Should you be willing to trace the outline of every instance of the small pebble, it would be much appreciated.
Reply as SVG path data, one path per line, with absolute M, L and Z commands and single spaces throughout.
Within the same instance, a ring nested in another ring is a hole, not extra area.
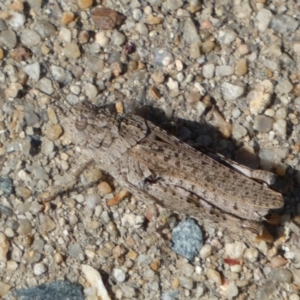
M 33 273 L 37 276 L 41 275 L 47 272 L 48 271 L 48 267 L 44 264 L 42 263 L 38 263 L 34 265 L 33 269 Z
M 269 275 L 271 279 L 281 283 L 291 283 L 292 281 L 292 272 L 286 269 L 283 268 L 273 269 L 272 271 Z
M 63 14 L 61 20 L 62 24 L 67 24 L 73 21 L 74 19 L 74 14 L 71 12 L 63 12 Z
M 7 253 L 10 247 L 10 244 L 7 238 L 4 234 L 5 233 L 0 232 L 0 262 L 6 262 L 7 260 Z
M 212 252 L 212 248 L 211 245 L 207 244 L 206 244 L 201 248 L 200 253 L 200 257 L 203 259 L 205 259 L 210 256 Z
M 75 59 L 79 58 L 81 54 L 78 46 L 75 42 L 71 42 L 71 43 L 66 44 L 64 48 L 63 49 L 63 53 L 66 57 L 71 59 Z
M 114 270 L 113 268 L 113 273 L 112 273 L 114 278 L 118 281 L 116 282 L 120 282 L 120 283 L 125 281 L 126 277 L 126 276 L 125 272 L 122 269 L 116 268 Z
M 208 268 L 206 272 L 206 276 L 207 276 L 209 280 L 211 280 L 215 283 L 216 283 L 217 286 L 220 286 L 221 284 L 221 276 L 219 272 L 215 270 Z
M 232 75 L 234 72 L 234 68 L 231 66 L 226 65 L 222 66 L 216 66 L 215 72 L 216 76 L 220 76 L 223 77 Z
M 97 189 L 98 187 L 98 190 L 100 193 L 106 195 L 104 194 L 108 194 L 112 192 L 111 186 L 106 182 L 102 182 L 98 185 Z
M 93 5 L 93 0 L 78 0 L 78 5 L 80 9 L 86 9 Z
M 53 141 L 57 140 L 62 135 L 63 131 L 62 127 L 58 124 L 55 124 L 50 127 L 46 132 L 45 130 L 45 136 L 46 134 L 47 138 Z

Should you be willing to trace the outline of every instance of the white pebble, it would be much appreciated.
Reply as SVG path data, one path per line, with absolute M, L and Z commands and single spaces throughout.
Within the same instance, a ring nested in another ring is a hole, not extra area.
M 44 274 L 46 272 L 47 272 L 48 269 L 46 265 L 42 263 L 37 263 L 36 265 L 35 263 L 33 270 L 34 274 L 38 276 Z
M 203 259 L 205 259 L 211 255 L 212 249 L 211 245 L 207 244 L 206 244 L 201 248 L 200 253 L 200 257 Z

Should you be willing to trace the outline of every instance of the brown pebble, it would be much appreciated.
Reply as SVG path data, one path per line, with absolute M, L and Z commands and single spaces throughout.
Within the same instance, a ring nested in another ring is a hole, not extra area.
M 78 4 L 79 8 L 84 9 L 89 8 L 91 5 L 92 7 L 93 1 L 94 0 L 78 0 Z
M 89 40 L 90 36 L 88 31 L 86 30 L 81 30 L 78 35 L 78 40 L 80 44 L 86 44 Z
M 56 124 L 52 126 L 45 132 L 45 136 L 46 135 L 48 139 L 52 140 L 56 140 L 62 135 L 63 131 L 62 127 L 58 124 Z
M 146 218 L 149 222 L 153 221 L 153 219 L 157 217 L 158 213 L 157 208 L 155 205 L 154 205 L 147 207 L 147 208 L 145 212 L 145 216 Z
M 148 91 L 149 95 L 156 100 L 159 100 L 161 97 L 161 95 L 159 91 L 155 86 L 151 86 Z
M 15 60 L 18 62 L 21 62 L 27 60 L 31 55 L 29 51 L 25 48 L 22 46 L 20 45 L 18 46 L 10 52 L 10 56 Z
M 3 59 L 4 57 L 4 52 L 2 48 L 0 48 L 0 59 Z
M 132 260 L 134 260 L 138 257 L 138 253 L 133 250 L 131 250 L 127 253 L 127 257 Z
M 9 284 L 2 281 L 0 281 L 0 296 L 1 300 L 4 296 L 6 296 L 9 291 L 10 290 L 12 286 Z
M 155 259 L 150 265 L 150 267 L 153 271 L 157 271 L 160 266 L 160 260 L 159 259 Z
M 21 199 L 26 199 L 30 197 L 31 195 L 31 191 L 28 189 L 24 187 L 19 186 L 14 190 L 16 190 L 16 194 L 17 196 L 23 198 Z
M 163 73 L 161 72 L 154 72 L 151 76 L 152 80 L 156 83 L 159 84 L 164 82 L 165 78 Z
M 205 41 L 201 46 L 201 49 L 203 53 L 203 54 L 207 54 L 209 53 L 215 48 L 216 44 L 214 41 L 209 40 Z
M 97 188 L 98 188 L 99 193 L 103 194 L 107 194 L 111 193 L 112 190 L 109 184 L 108 183 L 103 181 L 103 182 L 100 183 Z
M 63 257 L 61 253 L 58 252 L 54 254 L 54 258 L 56 263 L 59 264 L 61 264 L 63 261 Z
M 277 256 L 271 259 L 271 267 L 274 268 L 278 268 L 287 264 L 289 262 L 286 259 L 280 256 Z
M 24 10 L 24 4 L 20 1 L 14 1 L 9 7 L 10 10 L 21 12 Z
M 244 75 L 248 72 L 247 61 L 245 58 L 241 58 L 243 59 L 240 59 L 237 63 L 235 67 L 235 75 L 239 76 L 243 76 Z
M 63 24 L 67 24 L 73 21 L 75 16 L 74 15 L 72 12 L 64 12 L 62 16 L 61 21 Z
M 101 8 L 98 7 L 93 10 L 91 14 L 93 20 L 98 28 L 102 29 L 103 30 L 109 30 L 113 29 L 117 26 L 121 25 L 125 19 L 125 17 L 121 14 L 115 11 L 105 7 L 101 7 Z
M 201 97 L 201 95 L 199 91 L 195 90 L 193 91 L 191 91 L 186 98 L 187 103 L 195 103 L 200 101 Z
M 88 168 L 84 170 L 84 176 L 85 176 L 87 181 L 91 184 L 91 183 L 95 183 L 99 181 L 103 175 L 100 169 L 96 168 Z
M 172 288 L 177 289 L 179 287 L 180 283 L 179 279 L 178 278 L 174 278 L 171 283 Z
M 228 138 L 231 136 L 232 132 L 232 125 L 224 119 L 222 115 L 215 109 L 212 109 L 206 116 L 206 121 L 211 125 L 214 127 L 218 128 L 221 133 L 223 138 Z
M 163 18 L 158 16 L 154 16 L 151 14 L 149 14 L 146 19 L 146 23 L 150 25 L 157 25 L 162 23 L 164 19 Z
M 110 68 L 114 77 L 118 77 L 122 72 L 122 65 L 118 62 L 113 62 L 110 66 Z
M 115 105 L 115 106 L 117 113 L 123 113 L 124 111 L 124 107 L 122 102 L 117 102 Z

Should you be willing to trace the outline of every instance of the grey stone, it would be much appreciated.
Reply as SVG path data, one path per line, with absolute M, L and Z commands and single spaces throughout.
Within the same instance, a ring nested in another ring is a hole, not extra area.
M 264 32 L 268 27 L 273 15 L 270 10 L 264 9 L 262 9 L 257 13 L 256 18 L 257 22 L 256 25 L 259 31 Z
M 258 131 L 260 132 L 267 133 L 272 129 L 273 123 L 274 122 L 273 119 L 267 116 L 263 115 L 259 115 L 255 117 L 254 122 L 253 128 Z
M 286 269 L 282 268 L 277 268 L 279 269 L 275 269 L 270 273 L 270 277 L 271 279 L 281 283 L 291 283 L 292 281 L 292 272 Z
M 63 84 L 67 84 L 71 83 L 72 79 L 72 75 L 71 72 L 68 71 L 63 68 L 58 66 L 52 65 L 50 68 L 53 76 L 56 81 Z
M 154 62 L 155 64 L 161 67 L 166 66 L 167 66 L 174 61 L 174 57 L 171 51 L 170 51 L 166 49 L 155 49 L 153 50 Z
M 275 16 L 274 16 L 272 20 L 271 19 L 270 27 L 274 30 L 282 34 L 286 33 L 286 32 L 290 31 L 294 32 L 298 26 L 298 21 L 292 17 L 286 14 L 279 14 Z
M 81 254 L 83 254 L 83 251 L 80 245 L 81 244 L 77 244 L 78 243 L 74 244 L 70 244 L 68 247 L 69 255 L 73 257 L 77 257 Z
M 6 30 L 1 32 L 0 33 L 0 45 L 9 48 L 7 49 L 11 49 L 15 48 L 17 41 L 16 35 L 14 31 L 12 30 Z
M 201 41 L 199 36 L 195 25 L 192 19 L 188 18 L 185 22 L 183 30 L 183 37 L 186 42 L 190 44 L 195 43 L 200 43 Z
M 89 55 L 86 61 L 86 64 L 87 68 L 88 68 L 93 72 L 97 73 L 102 71 L 104 67 L 104 61 L 96 57 L 90 55 L 90 57 Z
M 275 93 L 283 95 L 281 94 L 287 94 L 291 92 L 293 88 L 293 86 L 288 79 L 285 79 L 281 81 L 276 85 L 275 89 Z
M 56 34 L 56 29 L 54 25 L 49 22 L 45 20 L 40 20 L 42 21 L 37 21 L 37 22 L 33 24 L 33 29 L 43 38 L 47 38 L 51 37 L 51 36 Z
M 218 40 L 221 44 L 222 43 L 226 45 L 230 45 L 233 41 L 234 42 L 237 36 L 237 33 L 232 30 L 228 29 L 224 29 L 226 30 L 220 30 L 218 36 Z
M 247 131 L 246 128 L 241 125 L 237 123 L 233 123 L 232 130 L 232 136 L 235 140 L 239 140 L 243 137 L 247 135 Z
M 51 80 L 47 78 L 42 78 L 37 84 L 37 88 L 41 90 L 43 92 L 49 95 L 53 94 L 54 91 Z
M 24 68 L 24 70 L 28 76 L 36 82 L 39 80 L 40 76 L 40 64 L 37 62 L 35 62 L 35 63 L 27 65 Z
M 30 48 L 40 43 L 41 39 L 40 35 L 34 31 L 30 29 L 24 29 L 21 33 L 20 38 L 23 45 Z

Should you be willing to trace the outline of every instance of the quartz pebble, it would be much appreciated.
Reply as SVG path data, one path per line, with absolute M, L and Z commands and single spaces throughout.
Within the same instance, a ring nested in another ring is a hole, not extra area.
M 225 100 L 234 100 L 238 98 L 243 95 L 244 91 L 244 87 L 236 85 L 230 84 L 232 83 L 224 82 L 221 87 L 222 87 L 222 93 Z
M 205 259 L 210 256 L 212 252 L 212 248 L 211 245 L 207 244 L 206 244 L 201 248 L 200 253 L 200 257 L 203 259 Z
M 242 257 L 245 250 L 246 250 L 246 246 L 244 243 L 240 242 L 236 242 L 234 243 L 229 243 L 225 245 L 225 255 L 230 258 L 234 259 L 238 259 Z
M 205 78 L 209 79 L 213 78 L 215 70 L 215 68 L 214 64 L 207 64 L 203 66 L 203 68 L 202 73 Z
M 153 51 L 154 59 L 154 63 L 161 67 L 163 66 L 167 66 L 173 62 L 174 61 L 174 57 L 170 51 L 166 49 L 158 49 Z
M 34 265 L 33 270 L 34 274 L 37 276 L 41 275 L 48 271 L 48 269 L 46 265 L 42 263 L 38 263 Z
M 113 274 L 114 278 L 118 281 L 116 282 L 124 282 L 126 278 L 126 274 L 125 273 L 122 269 L 116 268 L 113 270 Z
M 90 285 L 94 288 L 96 292 L 96 296 L 101 297 L 101 299 L 106 300 L 111 300 L 105 287 L 102 280 L 100 273 L 95 269 L 88 265 L 82 265 L 82 271 Z
M 273 91 L 273 87 L 272 83 L 268 80 L 265 80 L 255 86 L 253 90 L 252 90 L 248 93 L 247 98 L 250 103 L 250 111 L 255 115 L 262 113 L 270 104 Z
M 223 77 L 232 75 L 234 72 L 234 68 L 231 66 L 226 65 L 222 66 L 216 66 L 215 72 L 216 76 L 220 76 Z

